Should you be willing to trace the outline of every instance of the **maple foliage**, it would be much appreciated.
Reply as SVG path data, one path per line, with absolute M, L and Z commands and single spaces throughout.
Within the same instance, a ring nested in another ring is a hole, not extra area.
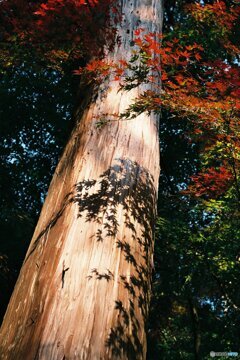
M 192 176 L 193 185 L 189 186 L 188 190 L 183 193 L 193 193 L 197 197 L 202 196 L 214 198 L 221 194 L 225 192 L 230 185 L 233 180 L 233 174 L 227 169 L 223 165 L 219 169 L 213 168 L 215 167 L 210 167 L 194 176 Z
M 22 0 L 3 0 L 0 4 L 0 31 L 3 47 L 3 52 L 0 58 L 1 67 L 6 67 L 13 66 L 28 55 L 42 61 L 48 66 L 56 67 L 60 71 L 62 65 L 72 60 L 80 59 L 84 57 L 99 56 L 102 51 L 104 45 L 111 46 L 115 34 L 113 24 L 118 15 L 117 10 L 111 17 L 111 23 L 109 14 L 110 8 L 110 4 L 114 8 L 114 0 L 91 0 L 87 1 L 77 0 L 49 0 L 44 2 L 38 1 L 33 2 Z
M 204 4 L 204 7 L 201 3 L 197 3 L 186 5 L 186 9 L 190 11 L 192 16 L 198 23 L 202 23 L 207 24 L 211 26 L 215 26 L 220 28 L 223 33 L 231 31 L 240 13 L 239 6 L 235 6 L 227 7 L 226 2 L 222 0 L 219 1 L 215 1 L 211 4 Z

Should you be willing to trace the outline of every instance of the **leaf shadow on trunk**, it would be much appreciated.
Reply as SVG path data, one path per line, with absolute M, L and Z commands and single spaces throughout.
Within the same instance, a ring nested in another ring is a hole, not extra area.
M 153 239 L 156 204 L 156 192 L 152 177 L 148 170 L 142 167 L 135 161 L 120 158 L 115 160 L 113 165 L 96 179 L 84 180 L 76 184 L 71 192 L 66 195 L 60 209 L 37 237 L 25 261 L 31 256 L 39 244 L 47 241 L 45 236 L 60 220 L 68 206 L 74 204 L 78 205 L 78 218 L 82 218 L 86 222 L 98 224 L 95 236 L 95 241 L 104 245 L 106 241 L 111 241 L 122 254 L 123 267 L 130 269 L 130 275 L 125 272 L 118 274 L 118 281 L 120 290 L 117 298 L 113 299 L 114 318 L 105 343 L 108 353 L 114 358 L 142 359 L 144 355 L 143 342 L 144 326 L 148 312 L 150 293 L 150 284 L 152 265 Z M 113 269 L 107 269 L 103 273 L 99 268 L 90 269 L 88 281 L 95 280 L 111 282 L 115 276 Z
M 99 227 L 95 234 L 96 242 L 115 241 L 117 246 L 123 254 L 124 261 L 131 266 L 131 275 L 119 274 L 119 281 L 125 295 L 115 299 L 115 319 L 105 344 L 114 358 L 124 356 L 130 359 L 143 358 L 143 350 L 142 339 L 139 340 L 140 328 L 146 320 L 148 309 L 151 272 L 151 262 L 153 247 L 153 231 L 155 215 L 156 192 L 152 177 L 146 169 L 142 167 L 136 162 L 129 159 L 117 159 L 115 163 L 96 180 L 88 180 L 80 182 L 76 186 L 77 193 L 73 201 L 78 204 L 78 217 L 85 217 L 85 221 L 98 223 Z M 108 268 L 104 273 L 94 267 L 87 279 L 105 280 L 109 282 L 114 280 L 114 273 Z M 119 211 L 123 214 L 121 219 L 124 223 L 126 230 L 122 232 L 122 227 L 118 217 Z M 136 254 L 135 242 L 137 242 L 138 254 Z M 139 318 L 143 319 L 142 325 L 139 322 Z

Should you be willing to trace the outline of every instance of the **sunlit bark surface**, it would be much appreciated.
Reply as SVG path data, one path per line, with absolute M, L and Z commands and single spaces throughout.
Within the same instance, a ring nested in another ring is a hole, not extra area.
M 159 171 L 159 146 L 157 116 L 142 114 L 135 119 L 127 121 L 116 121 L 116 116 L 123 112 L 143 89 L 137 88 L 129 92 L 118 92 L 118 84 L 110 80 L 102 84 L 92 100 L 84 111 L 79 110 L 80 121 L 73 133 L 54 175 L 42 212 L 3 323 L 0 336 L 0 358 L 11 360 L 115 359 L 144 359 L 146 355 L 145 319 L 148 311 L 153 242 L 153 227 Z M 162 20 L 161 0 L 124 0 L 120 1 L 123 15 L 121 26 L 118 30 L 121 40 L 107 57 L 115 60 L 129 57 L 132 50 L 130 45 L 134 29 L 142 27 L 152 32 L 160 32 Z M 102 128 L 97 128 L 96 124 L 101 118 L 114 119 Z

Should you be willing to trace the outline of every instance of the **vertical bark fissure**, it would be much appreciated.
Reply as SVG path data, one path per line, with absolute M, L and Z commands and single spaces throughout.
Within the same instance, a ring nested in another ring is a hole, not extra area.
M 159 168 L 158 120 L 156 115 L 141 114 L 130 121 L 114 121 L 100 129 L 96 128 L 97 118 L 103 114 L 123 113 L 141 91 L 147 90 L 144 85 L 127 93 L 119 91 L 117 84 L 110 79 L 101 84 L 94 102 L 87 101 L 87 108 L 83 111 L 80 105 L 81 121 L 77 124 L 54 175 L 39 221 L 1 328 L 0 337 L 0 347 L 1 359 L 27 360 L 38 359 L 56 360 L 65 358 L 69 360 L 102 359 L 146 359 L 146 336 L 144 326 L 148 310 L 153 242 L 153 219 L 155 215 Z M 139 27 L 144 27 L 146 31 L 160 32 L 162 17 L 161 0 L 118 1 L 123 13 L 122 26 L 118 26 L 117 35 L 121 37 L 121 43 L 115 45 L 114 50 L 106 55 L 107 58 L 117 60 L 123 57 L 130 58 L 132 50 L 130 45 L 134 30 Z
M 194 348 L 194 352 L 195 360 L 199 360 L 200 358 L 200 353 L 201 338 L 199 324 L 199 320 L 198 311 L 196 306 L 191 298 L 188 299 L 189 304 L 189 308 L 192 321 L 193 336 Z

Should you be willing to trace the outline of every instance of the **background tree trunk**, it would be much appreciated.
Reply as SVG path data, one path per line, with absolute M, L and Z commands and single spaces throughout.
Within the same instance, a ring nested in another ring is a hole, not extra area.
M 127 108 L 143 89 L 139 87 L 127 92 L 118 92 L 118 84 L 109 79 L 101 85 L 83 112 L 80 107 L 77 116 L 79 121 L 74 131 L 56 170 L 40 218 L 2 325 L 0 336 L 0 347 L 1 359 L 22 360 L 44 359 L 48 360 L 79 359 L 144 359 L 146 355 L 145 319 L 148 311 L 153 243 L 153 231 L 159 170 L 159 154 L 158 123 L 156 115 L 142 114 L 136 118 L 128 121 L 120 120 L 111 122 L 97 130 L 96 123 L 103 118 L 114 119 Z M 119 2 L 123 17 L 116 33 L 121 39 L 121 43 L 116 43 L 112 52 L 106 55 L 110 59 L 128 58 L 131 54 L 131 43 L 134 29 L 142 27 L 151 32 L 160 32 L 162 21 L 162 11 L 161 0 L 143 0 L 123 1 Z
M 200 358 L 200 354 L 199 356 L 200 351 L 201 339 L 199 324 L 199 319 L 197 307 L 194 303 L 194 301 L 190 296 L 188 300 L 190 314 L 192 321 L 192 326 L 194 345 L 194 350 L 195 360 L 199 360 Z

